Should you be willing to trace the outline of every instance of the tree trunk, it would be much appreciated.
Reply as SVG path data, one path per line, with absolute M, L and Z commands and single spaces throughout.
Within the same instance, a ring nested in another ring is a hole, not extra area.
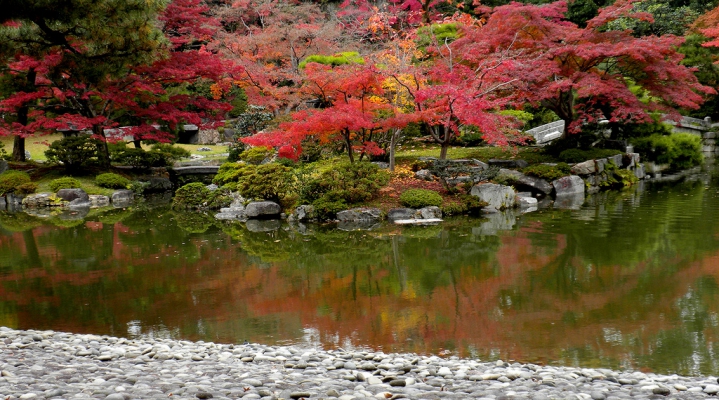
M 402 130 L 396 128 L 391 137 L 389 152 L 389 170 L 394 173 L 395 167 L 395 158 L 396 146 L 399 140 L 400 135 Z
M 439 159 L 441 160 L 445 160 L 447 156 L 449 146 L 449 142 L 447 141 L 443 141 L 441 144 L 441 149 Z
M 142 149 L 141 144 L 141 140 L 133 140 L 133 142 L 134 148 L 138 149 Z
M 20 136 L 15 136 L 13 144 L 12 157 L 12 161 L 26 162 L 26 157 L 25 138 Z M 29 119 L 29 111 L 30 107 L 29 104 L 25 104 L 18 110 L 17 117 L 17 122 L 23 126 L 27 126 Z M 34 69 L 30 69 L 27 74 L 25 84 L 25 91 L 29 93 L 35 90 L 36 73 Z
M 101 168 L 109 168 L 110 164 L 109 147 L 108 149 L 107 141 L 104 134 L 104 128 L 100 125 L 93 125 L 92 131 L 94 135 L 101 138 L 98 144 L 98 158 L 99 164 Z
M 347 148 L 348 155 L 350 162 L 350 163 L 354 163 L 354 159 L 352 147 L 351 142 L 350 133 L 346 131 L 343 134 L 345 140 L 345 144 Z

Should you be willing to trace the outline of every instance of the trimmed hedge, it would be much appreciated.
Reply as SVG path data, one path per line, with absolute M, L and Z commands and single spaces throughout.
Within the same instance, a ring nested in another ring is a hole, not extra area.
M 123 189 L 127 188 L 130 184 L 130 180 L 120 175 L 113 173 L 104 173 L 96 176 L 95 181 L 97 185 L 104 188 L 117 189 Z
M 70 177 L 63 177 L 52 180 L 49 184 L 50 191 L 57 192 L 62 189 L 81 188 L 81 183 L 77 179 Z
M 401 194 L 399 199 L 403 206 L 413 208 L 421 208 L 429 206 L 441 206 L 443 199 L 437 192 L 425 189 L 409 189 Z
M 30 177 L 26 172 L 13 170 L 8 170 L 1 174 L 0 175 L 0 195 L 4 195 L 10 193 L 21 193 L 21 186 L 32 183 Z

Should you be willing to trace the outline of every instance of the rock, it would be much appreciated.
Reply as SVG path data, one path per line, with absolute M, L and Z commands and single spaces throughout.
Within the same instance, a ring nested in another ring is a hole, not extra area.
M 560 178 L 552 182 L 552 186 L 554 187 L 556 196 L 559 197 L 559 196 L 574 195 L 580 194 L 584 195 L 585 191 L 585 184 L 581 177 L 574 175 L 569 176 Z
M 25 150 L 25 156 L 26 160 L 32 160 L 31 153 L 27 150 Z
M 348 222 L 371 221 L 378 221 L 382 218 L 382 213 L 380 209 L 374 208 L 357 208 L 353 209 L 341 211 L 337 213 L 337 220 L 340 222 Z
M 130 205 L 134 202 L 134 192 L 130 190 L 124 189 L 116 190 L 111 196 L 111 202 L 113 206 L 117 208 L 126 207 Z
M 49 206 L 52 202 L 55 194 L 49 193 L 38 193 L 29 195 L 22 200 L 22 205 L 27 208 L 38 208 L 45 207 Z
M 275 231 L 281 228 L 282 221 L 275 219 L 266 220 L 260 219 L 250 219 L 246 221 L 246 228 L 251 232 L 268 232 Z
M 606 158 L 601 158 L 603 159 L 598 159 L 594 160 L 595 162 L 596 169 L 596 173 L 600 173 L 604 172 L 605 166 L 607 165 L 608 161 Z
M 517 203 L 520 207 L 525 208 L 532 207 L 536 207 L 538 203 L 537 199 L 533 197 L 529 196 L 523 196 L 517 195 Z
M 169 191 L 173 189 L 173 185 L 171 181 L 167 178 L 159 177 L 148 177 L 146 178 L 140 179 L 148 184 L 144 189 L 144 192 L 152 193 L 155 192 Z
M 248 219 L 245 213 L 244 207 L 230 207 L 228 208 L 221 208 L 219 213 L 215 214 L 215 218 L 219 220 L 238 220 L 243 221 Z
M 590 394 L 592 400 L 604 400 L 606 399 L 606 395 L 604 392 L 600 391 L 592 391 Z
M 393 208 L 388 211 L 387 215 L 388 221 L 402 220 L 411 219 L 415 218 L 416 210 L 409 208 Z
M 670 394 L 671 392 L 669 388 L 663 386 L 659 386 L 657 387 L 652 389 L 652 393 L 654 394 L 663 395 L 665 396 Z
M 110 205 L 110 200 L 107 196 L 101 195 L 89 195 L 89 200 L 91 204 L 91 207 L 96 208 L 106 207 Z
M 9 168 L 8 162 L 5 160 L 0 160 L 0 174 L 8 170 Z
M 313 205 L 299 205 L 295 210 L 293 214 L 296 221 L 301 221 L 313 220 L 317 219 L 317 215 Z
M 293 392 L 290 394 L 290 398 L 292 399 L 309 398 L 311 397 L 311 393 L 309 392 Z
M 615 166 L 620 167 L 620 168 L 623 167 L 623 156 L 622 154 L 618 154 L 607 158 L 608 162 L 612 162 Z
M 597 169 L 596 166 L 596 162 L 593 160 L 589 160 L 584 162 L 576 164 L 570 168 L 573 175 L 588 175 L 596 173 Z
M 499 210 L 509 208 L 513 208 L 515 205 L 515 191 L 510 186 L 488 183 L 473 186 L 470 193 L 471 195 L 479 198 L 479 200 L 486 202 L 489 207 Z
M 390 386 L 395 387 L 405 387 L 406 385 L 406 384 L 405 380 L 401 379 L 394 379 L 396 380 L 391 380 L 389 383 Z
M 509 160 L 491 159 L 487 161 L 489 166 L 497 166 L 501 168 L 525 168 L 530 164 L 524 160 Z
M 584 193 L 575 193 L 577 194 L 562 195 L 555 198 L 554 204 L 554 208 L 561 209 L 580 209 L 584 203 L 585 197 Z
M 78 188 L 71 188 L 69 189 L 61 189 L 56 193 L 57 197 L 63 200 L 70 202 L 76 199 L 81 199 L 89 202 L 89 197 L 87 193 L 83 190 Z
M 431 181 L 433 180 L 433 176 L 430 171 L 426 169 L 422 169 L 415 172 L 415 178 L 418 179 L 427 181 Z
M 77 199 L 70 201 L 68 205 L 68 209 L 73 210 L 83 209 L 87 208 L 87 209 L 91 208 L 92 204 L 89 199 L 83 199 L 77 198 Z
M 250 202 L 245 208 L 245 213 L 248 218 L 279 218 L 281 213 L 281 209 L 280 205 L 274 202 L 268 201 L 261 201 L 259 202 Z
M 640 180 L 645 178 L 646 177 L 646 173 L 643 164 L 638 164 L 637 166 L 636 164 L 634 171 L 634 175 Z
M 214 397 L 211 393 L 205 392 L 198 392 L 194 395 L 199 399 L 210 399 Z
M 418 212 L 422 219 L 441 219 L 442 217 L 442 212 L 440 208 L 436 206 L 430 206 L 419 209 Z
M 208 147 L 201 147 L 196 150 L 196 151 L 205 152 L 212 151 L 212 149 Z
M 372 162 L 372 164 L 376 165 L 381 169 L 389 169 L 390 166 L 389 163 L 385 162 L 375 161 L 376 162 Z
M 513 177 L 515 182 L 514 186 L 522 190 L 528 190 L 539 195 L 544 196 L 551 194 L 553 188 L 551 184 L 545 180 L 540 178 L 527 175 L 517 171 L 506 169 L 500 169 L 499 174 Z
M 702 392 L 709 394 L 715 394 L 719 393 L 719 385 L 711 384 L 705 386 Z

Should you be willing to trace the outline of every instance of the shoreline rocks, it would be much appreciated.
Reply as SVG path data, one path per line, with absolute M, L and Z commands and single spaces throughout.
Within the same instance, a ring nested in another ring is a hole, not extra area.
M 131 339 L 87 334 L 74 334 L 50 331 L 18 330 L 0 327 L 0 398 L 10 400 L 42 398 L 119 400 L 161 398 L 198 399 L 337 399 L 348 400 L 368 398 L 379 399 L 591 399 L 599 400 L 671 398 L 694 399 L 714 397 L 719 391 L 716 377 L 686 377 L 630 371 L 617 371 L 599 368 L 577 368 L 463 359 L 456 357 L 421 356 L 414 354 L 389 354 L 367 350 L 323 350 L 298 346 L 269 346 L 257 344 L 225 344 L 154 338 Z

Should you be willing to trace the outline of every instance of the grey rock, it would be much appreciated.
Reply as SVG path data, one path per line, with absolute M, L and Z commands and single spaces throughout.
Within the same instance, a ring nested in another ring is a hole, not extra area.
M 596 162 L 593 160 L 588 160 L 581 163 L 576 164 L 570 168 L 573 175 L 588 175 L 593 174 L 597 172 Z
M 376 165 L 381 169 L 389 169 L 390 165 L 388 164 L 390 163 L 384 162 L 374 161 L 376 162 L 372 162 L 372 164 Z
M 621 168 L 622 166 L 623 168 L 623 156 L 622 154 L 618 154 L 610 157 L 607 157 L 608 162 L 610 162 L 614 164 L 616 166 Z
M 436 206 L 427 206 L 429 207 L 425 207 L 418 210 L 419 215 L 424 219 L 441 219 L 442 217 L 442 212 L 440 208 Z
M 643 164 L 639 164 L 635 166 L 634 171 L 634 175 L 640 180 L 645 178 L 646 177 L 646 173 Z
M 130 190 L 124 189 L 116 190 L 111 196 L 111 201 L 114 207 L 125 207 L 132 204 L 134 201 L 134 192 Z
M 88 197 L 88 199 L 83 199 L 77 198 L 77 199 L 70 201 L 68 205 L 68 209 L 75 211 L 76 210 L 83 209 L 87 208 L 87 209 L 91 208 L 92 204 Z
M 663 386 L 659 386 L 651 390 L 653 394 L 663 395 L 665 396 L 670 394 L 671 392 L 672 391 L 668 388 Z
M 101 195 L 89 195 L 89 200 L 93 208 L 97 208 L 106 207 L 110 205 L 110 200 L 107 196 Z
M 0 174 L 1 174 L 9 169 L 9 166 L 7 161 L 5 160 L 0 160 Z
M 585 184 L 581 177 L 574 175 L 569 176 L 560 178 L 551 183 L 555 190 L 556 197 L 562 196 L 582 194 L 582 196 L 585 192 Z
M 554 204 L 554 208 L 561 209 L 580 209 L 585 201 L 585 193 L 574 193 L 576 194 L 558 195 L 555 199 Z
M 415 172 L 415 178 L 418 179 L 427 181 L 431 181 L 433 180 L 433 176 L 431 172 L 430 171 L 426 169 L 422 169 Z
M 603 159 L 598 159 L 594 160 L 595 162 L 596 169 L 596 173 L 601 173 L 604 171 L 606 164 L 607 166 L 608 160 L 605 158 L 601 158 Z
M 262 201 L 258 202 L 250 202 L 245 208 L 245 213 L 248 218 L 279 218 L 281 211 L 280 205 L 274 202 L 268 201 Z
M 553 188 L 551 184 L 545 180 L 540 178 L 527 175 L 517 171 L 506 169 L 500 169 L 500 175 L 504 175 L 511 176 L 515 181 L 514 185 L 521 190 L 528 190 L 539 195 L 545 196 L 551 193 Z
M 248 219 L 245 213 L 244 207 L 238 208 L 232 207 L 227 208 L 221 208 L 219 213 L 215 214 L 215 218 L 219 220 L 237 220 L 244 221 Z
M 348 222 L 371 221 L 378 221 L 382 218 L 382 213 L 380 209 L 374 208 L 357 208 L 353 209 L 341 211 L 337 213 L 337 220 L 340 222 Z
M 473 186 L 470 193 L 472 195 L 487 203 L 489 207 L 499 210 L 515 207 L 515 199 L 516 195 L 514 189 L 508 186 L 489 183 L 487 184 L 482 184 Z
M 415 218 L 416 212 L 414 209 L 408 208 L 393 208 L 388 211 L 387 216 L 388 220 L 392 221 L 396 220 L 409 219 Z
M 81 199 L 89 202 L 89 197 L 87 193 L 83 190 L 78 188 L 71 188 L 69 189 L 61 189 L 56 193 L 57 197 L 63 200 L 70 202 L 77 199 Z
M 314 220 L 318 217 L 315 211 L 314 206 L 310 205 L 299 205 L 295 210 L 293 214 L 296 221 L 303 221 Z
M 22 205 L 27 208 L 37 208 L 46 207 L 50 205 L 52 201 L 53 195 L 52 193 L 39 193 L 35 194 L 32 194 L 25 197 L 22 201 Z
M 312 396 L 313 395 L 309 392 L 301 391 L 303 392 L 293 392 L 290 394 L 290 398 L 293 399 L 308 398 Z

